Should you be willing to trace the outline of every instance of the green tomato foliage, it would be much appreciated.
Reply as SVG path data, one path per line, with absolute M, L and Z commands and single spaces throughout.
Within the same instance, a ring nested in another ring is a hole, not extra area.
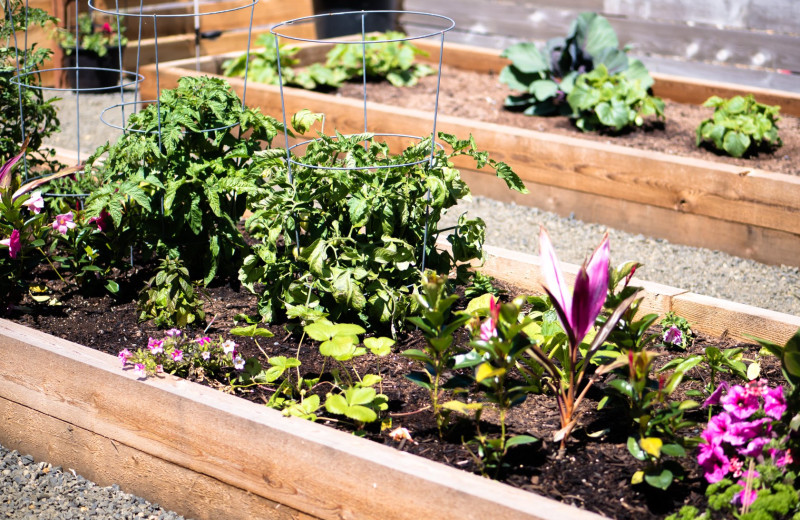
M 167 258 L 162 261 L 156 273 L 148 282 L 140 294 L 138 306 L 141 313 L 139 319 L 143 321 L 153 319 L 155 324 L 160 327 L 176 327 L 183 328 L 187 326 L 204 322 L 205 318 L 202 299 L 196 290 L 182 261 L 178 259 Z
M 322 135 L 310 142 L 300 163 L 317 167 L 293 166 L 291 172 L 285 167 L 285 152 L 270 150 L 256 154 L 256 159 L 263 172 L 263 186 L 251 204 L 253 214 L 246 223 L 247 230 L 257 242 L 253 254 L 245 259 L 239 280 L 254 291 L 260 289 L 259 311 L 267 321 L 276 320 L 284 307 L 299 306 L 323 311 L 336 321 L 353 316 L 363 324 L 401 324 L 414 300 L 408 298 L 411 288 L 420 281 L 420 265 L 424 253 L 426 267 L 445 274 L 455 265 L 481 258 L 485 224 L 480 219 L 468 220 L 462 217 L 455 228 L 446 236 L 452 247 L 451 251 L 436 250 L 435 243 L 439 234 L 438 223 L 443 213 L 469 195 L 469 189 L 449 160 L 462 154 L 474 158 L 479 168 L 489 164 L 511 188 L 525 192 L 524 185 L 507 165 L 489 159 L 486 153 L 478 151 L 472 139 L 460 140 L 444 133 L 438 136 L 453 149 L 449 155 L 438 147 L 431 162 L 431 141 L 426 139 L 393 156 L 387 145 L 369 134 L 350 136 L 337 135 L 332 137 Z M 420 163 L 379 169 L 373 167 Z
M 645 90 L 651 86 L 653 81 L 643 64 L 638 60 L 628 57 L 625 49 L 620 49 L 617 35 L 608 20 L 596 13 L 583 12 L 573 21 L 567 37 L 550 39 L 541 51 L 533 43 L 525 42 L 512 45 L 503 51 L 502 56 L 510 59 L 511 63 L 502 70 L 499 79 L 518 94 L 507 96 L 505 106 L 524 111 L 528 115 L 538 115 L 569 114 L 569 108 L 564 102 L 566 97 L 571 91 L 577 77 L 602 65 L 613 74 L 625 72 L 633 79 L 638 79 Z
M 664 103 L 660 98 L 648 95 L 647 87 L 640 80 L 629 77 L 626 72 L 611 74 L 605 65 L 601 64 L 591 72 L 578 76 L 567 98 L 577 125 L 583 132 L 604 129 L 619 131 L 635 126 L 642 126 L 645 117 L 654 115 L 658 118 L 664 119 Z
M 260 171 L 250 157 L 270 143 L 283 125 L 256 110 L 245 108 L 224 80 L 205 77 L 183 77 L 176 89 L 161 91 L 160 116 L 155 104 L 130 117 L 127 132 L 116 143 L 103 145 L 87 162 L 87 173 L 102 179 L 102 186 L 87 199 L 87 212 L 97 215 L 104 209 L 109 213 L 118 232 L 115 248 L 123 253 L 130 244 L 149 256 L 182 258 L 193 279 L 202 279 L 206 285 L 218 276 L 230 276 L 236 273 L 248 249 L 237 225 L 245 210 L 247 197 L 257 191 Z M 107 152 L 107 159 L 101 164 L 96 159 Z
M 741 157 L 749 152 L 754 152 L 761 148 L 769 149 L 779 147 L 783 144 L 778 134 L 779 106 L 770 106 L 756 102 L 754 96 L 751 94 L 745 97 L 737 96 L 726 100 L 716 96 L 709 98 L 703 106 L 715 108 L 712 118 L 704 120 L 696 129 L 696 146 L 706 144 L 712 148 L 735 157 Z
M 28 168 L 44 167 L 55 172 L 60 165 L 53 159 L 55 151 L 42 147 L 42 140 L 59 131 L 60 125 L 53 99 L 45 100 L 41 88 L 39 70 L 52 53 L 51 49 L 39 48 L 33 43 L 29 48 L 20 47 L 25 43 L 24 34 L 25 29 L 44 28 L 55 22 L 55 18 L 40 9 L 26 7 L 26 3 L 18 0 L 3 3 L 4 16 L 0 28 L 0 42 L 8 42 L 0 45 L 0 131 L 0 165 L 18 154 L 24 141 L 21 120 L 24 124 L 25 137 L 30 137 L 26 158 Z M 17 73 L 16 65 L 18 57 L 21 68 L 20 86 L 11 82 Z

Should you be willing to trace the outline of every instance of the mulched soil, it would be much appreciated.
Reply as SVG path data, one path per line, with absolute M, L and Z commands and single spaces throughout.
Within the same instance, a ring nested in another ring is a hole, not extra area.
M 583 407 L 584 413 L 564 458 L 557 459 L 558 444 L 549 441 L 558 425 L 558 415 L 552 395 L 534 395 L 510 414 L 511 433 L 522 433 L 541 438 L 541 442 L 514 449 L 507 457 L 511 467 L 499 477 L 508 484 L 618 519 L 659 519 L 687 504 L 703 505 L 704 483 L 692 458 L 683 461 L 689 472 L 683 481 L 675 483 L 667 492 L 658 492 L 646 486 L 631 486 L 630 479 L 637 466 L 624 445 L 628 432 L 617 412 L 597 412 L 596 405 L 602 395 L 601 384 L 589 396 Z M 135 271 L 123 282 L 121 296 L 115 299 L 106 294 L 87 295 L 72 291 L 61 293 L 59 306 L 36 306 L 30 311 L 13 310 L 10 318 L 23 324 L 113 355 L 125 348 L 145 348 L 149 336 L 164 336 L 150 323 L 138 323 L 134 299 L 135 291 L 148 276 L 144 270 Z M 383 377 L 382 390 L 389 398 L 392 427 L 403 426 L 411 431 L 415 442 L 400 447 L 376 426 L 367 432 L 367 438 L 467 471 L 478 472 L 478 466 L 460 440 L 474 436 L 474 425 L 466 421 L 455 425 L 440 441 L 432 415 L 427 411 L 418 412 L 428 404 L 427 392 L 402 377 L 416 366 L 398 352 L 421 346 L 425 339 L 415 330 L 401 335 L 390 356 L 380 360 L 379 371 Z M 207 334 L 223 335 L 232 327 L 235 314 L 255 312 L 255 296 L 230 286 L 220 286 L 209 289 L 206 310 L 209 321 L 213 318 Z M 259 347 L 249 338 L 236 338 L 244 355 L 259 357 L 266 366 L 260 347 L 269 355 L 295 355 L 298 337 L 286 332 L 281 325 L 270 325 L 275 337 L 261 340 Z M 301 351 L 302 369 L 310 377 L 318 375 L 323 363 L 313 342 L 307 342 Z M 698 353 L 709 344 L 724 348 L 738 345 L 733 341 L 700 335 L 688 353 Z M 260 404 L 270 397 L 270 388 L 237 392 L 240 396 Z M 779 381 L 780 369 L 774 359 L 764 359 L 762 375 L 774 381 Z M 356 363 L 360 374 L 378 372 L 377 366 L 366 355 Z M 342 421 L 328 421 L 322 409 L 320 422 L 351 432 L 353 427 Z M 491 432 L 498 430 L 491 415 L 486 413 L 480 430 Z M 696 368 L 690 387 L 701 387 L 703 375 Z M 758 346 L 742 344 L 748 358 L 755 358 Z M 658 362 L 665 363 L 674 353 L 663 350 Z M 608 433 L 594 439 L 586 434 L 608 429 Z M 466 334 L 460 333 L 457 340 L 467 342 Z M 31 301 L 21 301 L 20 305 L 34 307 Z M 507 287 L 509 295 L 518 293 L 513 287 Z M 703 413 L 694 418 L 702 422 Z
M 439 114 L 468 118 L 486 122 L 593 140 L 613 144 L 736 165 L 742 167 L 796 175 L 800 175 L 800 118 L 784 115 L 778 125 L 783 146 L 771 151 L 762 151 L 752 156 L 738 159 L 719 154 L 706 148 L 698 148 L 695 144 L 697 126 L 704 120 L 712 117 L 713 109 L 700 106 L 683 104 L 665 100 L 665 122 L 649 121 L 641 128 L 617 135 L 581 132 L 568 117 L 534 117 L 507 110 L 503 105 L 505 97 L 513 92 L 498 81 L 497 75 L 472 72 L 444 66 L 439 97 Z M 423 77 L 415 87 L 396 88 L 385 82 L 369 83 L 367 89 L 369 101 L 407 108 L 433 111 L 436 83 L 436 76 Z M 363 96 L 362 83 L 351 83 L 338 90 L 339 95 L 359 98 Z

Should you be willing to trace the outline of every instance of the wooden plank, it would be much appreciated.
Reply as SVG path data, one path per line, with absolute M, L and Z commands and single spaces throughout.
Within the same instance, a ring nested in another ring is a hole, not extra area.
M 569 137 L 486 123 L 450 116 L 439 116 L 437 130 L 457 135 L 473 135 L 483 149 L 490 151 L 495 159 L 511 164 L 523 180 L 589 193 L 776 230 L 794 233 L 800 228 L 800 177 L 752 170 L 690 158 L 680 157 Z M 361 100 L 338 98 L 292 88 L 285 88 L 286 112 L 290 114 L 305 108 L 326 113 L 328 124 L 344 133 L 357 132 L 364 128 Z M 368 111 L 369 131 L 421 135 L 429 134 L 433 116 L 428 112 L 371 103 Z M 271 114 L 281 114 L 278 87 L 250 84 L 247 103 Z M 187 69 L 165 68 L 161 70 L 162 88 L 174 83 Z M 243 81 L 231 78 L 230 83 L 241 94 Z M 457 165 L 469 167 L 467 160 L 460 160 Z
M 656 21 L 703 24 L 720 27 L 766 31 L 795 35 L 800 34 L 800 3 L 793 0 L 705 0 L 701 2 L 694 0 L 674 0 L 667 2 L 660 0 L 605 0 L 602 7 L 597 10 L 609 15 L 622 16 L 633 19 L 644 19 Z
M 34 407 L 25 406 L 0 396 L 0 416 L 3 426 L 0 430 L 0 444 L 56 466 L 73 469 L 80 475 L 102 486 L 118 485 L 123 491 L 139 496 L 188 518 L 199 520 L 242 520 L 259 519 L 282 520 L 311 520 L 315 518 L 214 479 L 208 476 L 162 459 L 61 419 L 42 413 Z
M 621 44 L 632 44 L 636 53 L 679 57 L 699 61 L 740 64 L 753 67 L 786 69 L 800 71 L 800 53 L 796 53 L 800 40 L 797 36 L 734 29 L 722 30 L 712 26 L 671 23 L 620 17 L 608 18 L 618 35 Z M 488 4 L 479 0 L 463 0 L 457 3 L 449 3 L 438 12 L 454 19 L 459 28 L 473 33 L 542 41 L 554 37 L 564 36 L 577 12 L 557 8 L 501 3 Z
M 532 182 L 524 182 L 530 193 L 524 195 L 508 190 L 505 182 L 486 172 L 461 169 L 462 177 L 468 184 L 473 194 L 488 197 L 499 201 L 534 207 L 566 217 L 570 216 L 586 222 L 593 222 L 632 233 L 638 233 L 667 240 L 674 243 L 723 251 L 736 256 L 774 265 L 787 265 L 800 266 L 800 234 L 776 231 L 722 220 L 589 193 L 570 190 Z
M 739 340 L 754 341 L 747 335 L 769 340 L 782 345 L 800 328 L 800 317 L 797 317 L 692 293 L 687 293 L 673 297 L 672 309 L 675 313 L 687 319 L 691 323 L 703 323 L 706 333 L 719 337 L 731 337 Z
M 279 412 L 203 386 L 169 376 L 138 381 L 130 371 L 122 371 L 117 358 L 0 319 L 0 396 L 119 443 L 311 515 L 326 519 L 369 518 L 379 514 L 385 520 L 429 518 L 430 511 L 437 511 L 438 520 L 497 519 L 555 520 L 565 518 L 600 520 L 598 515 L 433 462 L 311 422 L 282 416 Z

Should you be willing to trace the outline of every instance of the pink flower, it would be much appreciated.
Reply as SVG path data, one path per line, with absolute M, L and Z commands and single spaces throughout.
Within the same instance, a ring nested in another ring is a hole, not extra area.
M 701 435 L 703 439 L 710 443 L 720 444 L 731 426 L 731 419 L 729 414 L 725 412 L 721 412 L 711 418 L 707 424 L 706 428 Z
M 225 354 L 234 354 L 237 344 L 231 340 L 227 340 L 221 344 L 222 347 Z
M 132 356 L 132 353 L 126 348 L 119 352 L 118 357 L 122 362 L 123 366 L 127 363 L 128 359 Z
M 577 274 L 572 295 L 568 291 L 563 276 L 558 266 L 558 260 L 546 230 L 542 227 L 540 233 L 540 255 L 542 263 L 542 273 L 545 279 L 545 289 L 557 312 L 560 323 L 568 335 L 570 346 L 577 347 L 592 327 L 606 300 L 609 272 L 609 243 L 607 233 L 603 238 L 599 246 L 584 263 Z
M 148 348 L 152 354 L 156 354 L 163 353 L 163 346 L 164 340 L 157 340 L 151 337 L 148 340 Z
M 490 299 L 490 317 L 480 326 L 480 340 L 489 341 L 492 337 L 497 337 L 497 332 L 496 328 L 499 317 L 500 305 L 495 300 L 493 296 Z
M 8 246 L 9 250 L 9 255 L 12 259 L 16 259 L 18 255 L 21 251 L 21 243 L 19 230 L 13 229 L 9 238 L 0 240 L 0 245 Z
M 721 398 L 720 401 L 724 409 L 734 417 L 741 420 L 749 417 L 759 409 L 759 405 L 758 398 L 750 393 L 742 386 L 736 385 L 731 388 L 726 395 Z
M 711 394 L 702 404 L 702 409 L 712 405 L 717 405 L 720 403 L 720 399 L 723 393 L 727 392 L 730 386 L 726 381 L 722 381 L 718 386 Z
M 738 506 L 748 507 L 757 499 L 757 490 L 754 485 L 749 491 L 747 488 L 747 479 L 754 479 L 760 476 L 758 472 L 754 470 L 749 470 L 743 474 L 744 477 L 736 483 L 744 487 L 740 492 L 735 495 L 732 502 Z
M 794 462 L 790 449 L 787 449 L 785 452 L 777 449 L 771 448 L 769 451 L 770 455 L 774 462 L 777 467 L 780 467 L 791 464 Z
M 779 420 L 782 416 L 786 409 L 786 403 L 782 385 L 768 390 L 763 394 L 764 402 L 764 412 L 771 417 Z
M 742 473 L 743 461 L 736 457 L 730 459 L 728 467 L 728 471 L 732 473 L 735 478 L 741 477 Z
M 164 372 L 163 367 L 163 365 L 159 364 L 160 365 L 156 365 L 156 373 L 162 373 Z
M 663 333 L 663 341 L 668 344 L 679 346 L 682 344 L 682 332 L 677 326 L 673 325 Z
M 105 22 L 102 27 L 102 32 L 107 35 L 109 35 L 113 32 L 111 26 L 108 22 Z
M 243 370 L 245 365 L 245 359 L 238 355 L 236 355 L 233 360 L 234 368 L 237 370 Z
M 26 201 L 21 204 L 26 206 L 29 210 L 35 214 L 39 214 L 42 210 L 44 206 L 44 201 L 41 192 L 35 190 Z
M 211 338 L 206 336 L 202 336 L 204 337 L 199 337 L 195 340 L 201 348 L 202 347 L 211 343 Z
M 173 328 L 168 330 L 167 330 L 165 334 L 170 337 L 176 337 L 181 335 L 181 331 L 179 329 Z
M 174 350 L 171 355 L 174 362 L 179 362 L 183 361 L 183 352 L 180 350 Z
M 730 462 L 723 449 L 719 444 L 713 443 L 701 443 L 698 447 L 698 454 L 697 458 L 698 464 L 704 469 L 704 476 L 709 483 L 715 483 L 720 481 L 727 475 Z
M 203 360 L 208 361 L 210 358 L 210 352 L 208 351 L 204 351 L 200 353 Z
M 146 372 L 145 365 L 140 363 L 137 363 L 134 368 L 134 373 L 138 380 L 139 379 L 146 379 L 147 375 Z
M 771 431 L 770 419 L 766 418 L 762 418 L 752 421 L 731 422 L 727 430 L 722 437 L 723 440 L 733 446 L 741 446 L 752 441 L 758 437 L 763 437 Z
M 104 232 L 110 229 L 112 221 L 109 213 L 104 209 L 103 209 L 98 216 L 92 217 L 88 220 L 89 224 L 95 225 L 100 232 Z
M 52 224 L 52 228 L 64 236 L 71 229 L 77 227 L 73 220 L 73 213 L 70 211 L 69 213 L 57 215 L 55 220 Z

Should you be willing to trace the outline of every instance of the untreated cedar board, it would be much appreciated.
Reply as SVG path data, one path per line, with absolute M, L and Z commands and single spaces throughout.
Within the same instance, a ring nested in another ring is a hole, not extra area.
M 315 518 L 221 482 L 208 476 L 169 462 L 66 421 L 41 412 L 35 408 L 0 397 L 0 444 L 32 456 L 38 461 L 46 461 L 54 466 L 75 469 L 77 473 L 101 486 L 117 485 L 126 492 L 142 497 L 167 509 L 196 520 L 311 520 Z
M 593 222 L 624 231 L 662 238 L 675 243 L 718 250 L 737 256 L 775 265 L 799 265 L 800 234 L 776 231 L 628 201 L 550 186 L 529 181 L 525 183 L 530 193 L 522 194 L 509 190 L 504 182 L 489 172 L 461 169 L 462 177 L 469 186 L 473 194 L 553 212 L 565 217 L 571 216 L 586 222 Z
M 471 133 L 483 149 L 490 151 L 495 159 L 511 164 L 523 180 L 584 192 L 791 233 L 800 231 L 800 178 L 665 154 L 634 149 L 592 141 L 440 115 L 437 130 L 463 136 Z M 336 98 L 299 89 L 285 88 L 286 113 L 291 114 L 304 108 L 325 113 L 328 124 L 344 133 L 357 132 L 363 130 L 362 101 L 353 99 Z M 370 104 L 368 112 L 369 131 L 421 135 L 429 134 L 432 123 L 432 113 L 378 104 Z M 250 82 L 246 104 L 260 107 L 266 114 L 281 114 L 278 88 Z M 185 69 L 164 67 L 161 71 L 162 88 L 176 84 L 177 77 L 192 72 Z M 233 78 L 229 81 L 241 96 L 242 80 Z M 455 162 L 459 167 L 470 167 L 470 160 L 461 158 Z
M 320 518 L 331 519 L 367 518 L 377 515 L 383 520 L 428 518 L 431 511 L 437 511 L 437 519 L 449 520 L 494 518 L 500 520 L 573 518 L 599 520 L 599 516 L 495 482 L 301 419 L 283 417 L 279 412 L 203 386 L 169 376 L 138 382 L 130 371 L 123 372 L 115 357 L 0 319 L 0 396 L 162 459 Z

